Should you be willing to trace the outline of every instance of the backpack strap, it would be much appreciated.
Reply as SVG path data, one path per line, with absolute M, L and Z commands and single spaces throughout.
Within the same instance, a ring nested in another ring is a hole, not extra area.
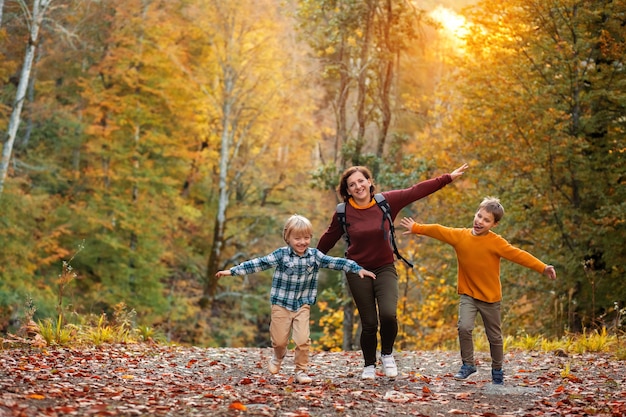
M 391 213 L 391 209 L 386 199 L 380 192 L 374 195 L 375 201 L 383 213 L 383 218 L 381 226 L 384 232 L 384 223 L 386 219 L 389 223 L 389 237 L 384 236 L 389 240 L 394 253 L 397 257 L 399 259 L 406 263 L 410 268 L 413 268 L 413 264 L 406 259 L 399 253 L 396 242 L 395 237 L 395 229 L 392 218 Z M 344 219 L 345 217 L 345 206 L 344 208 Z
M 349 225 L 346 220 L 346 202 L 342 202 L 337 204 L 336 211 L 338 219 L 338 220 L 344 232 L 343 236 L 346 243 L 348 247 L 350 245 L 350 241 L 348 232 L 347 228 Z
M 380 192 L 374 195 L 376 203 L 383 213 L 381 227 L 385 234 L 385 238 L 389 241 L 394 253 L 396 257 L 404 262 L 411 268 L 413 268 L 413 264 L 406 259 L 399 253 L 395 239 L 395 229 L 391 213 L 391 209 L 386 199 Z M 343 236 L 348 247 L 350 244 L 350 240 L 348 232 L 348 225 L 346 218 L 346 202 L 337 203 L 336 210 L 338 220 L 344 232 Z M 390 232 L 388 237 L 384 228 L 385 221 L 388 221 L 390 226 Z

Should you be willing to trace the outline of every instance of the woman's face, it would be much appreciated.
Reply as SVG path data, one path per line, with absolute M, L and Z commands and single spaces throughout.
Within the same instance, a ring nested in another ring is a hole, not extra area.
M 353 197 L 356 202 L 365 203 L 369 202 L 371 198 L 370 190 L 372 185 L 370 180 L 366 178 L 362 172 L 357 171 L 348 177 L 346 182 L 347 188 L 348 193 Z

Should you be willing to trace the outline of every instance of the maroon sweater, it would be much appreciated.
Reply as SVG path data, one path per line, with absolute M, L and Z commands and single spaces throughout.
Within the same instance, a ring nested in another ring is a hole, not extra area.
M 348 225 L 348 233 L 350 237 L 350 245 L 347 250 L 346 257 L 355 261 L 365 269 L 372 270 L 394 262 L 394 255 L 389 241 L 385 238 L 389 236 L 389 222 L 384 222 L 384 232 L 381 228 L 383 217 L 383 212 L 376 204 L 366 209 L 358 209 L 346 202 L 346 221 Z M 382 193 L 389 203 L 392 217 L 394 220 L 401 209 L 412 203 L 437 191 L 452 181 L 450 174 L 445 174 L 436 178 L 420 182 L 407 189 L 387 191 Z M 324 253 L 328 253 L 343 236 L 343 230 L 335 212 L 332 217 L 330 225 L 320 238 L 317 248 Z

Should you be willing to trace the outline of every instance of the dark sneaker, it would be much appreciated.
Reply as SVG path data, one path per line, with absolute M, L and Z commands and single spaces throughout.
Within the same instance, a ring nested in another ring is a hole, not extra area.
M 503 385 L 504 383 L 503 378 L 504 380 L 504 373 L 502 369 L 492 369 L 492 383 L 498 385 Z
M 476 372 L 476 367 L 473 365 L 463 364 L 458 373 L 454 375 L 454 379 L 459 380 L 463 380 L 467 379 L 470 375 Z

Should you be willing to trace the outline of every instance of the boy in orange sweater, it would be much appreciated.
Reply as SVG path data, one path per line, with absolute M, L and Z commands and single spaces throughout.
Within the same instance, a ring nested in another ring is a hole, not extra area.
M 501 329 L 501 304 L 502 294 L 500 278 L 500 259 L 504 258 L 555 279 L 556 271 L 552 265 L 547 265 L 529 253 L 513 246 L 503 238 L 490 230 L 497 225 L 504 215 L 504 209 L 497 198 L 485 197 L 474 216 L 473 228 L 451 228 L 436 224 L 419 224 L 410 218 L 403 218 L 399 223 L 408 229 L 404 234 L 418 234 L 432 237 L 453 246 L 457 255 L 458 271 L 458 292 L 460 296 L 458 326 L 458 331 L 461 354 L 463 364 L 454 378 L 458 380 L 465 380 L 476 371 L 472 334 L 477 314 L 481 315 L 490 347 L 492 362 L 492 380 L 494 384 L 502 385 L 504 380 L 503 363 L 503 339 Z

